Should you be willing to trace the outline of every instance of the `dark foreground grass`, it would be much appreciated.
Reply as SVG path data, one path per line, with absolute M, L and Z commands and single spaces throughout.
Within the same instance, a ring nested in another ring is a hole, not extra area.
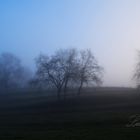
M 8 131 L 4 133 L 1 134 L 0 139 L 8 139 L 13 140 L 18 139 L 18 140 L 22 139 L 33 140 L 39 140 L 44 139 L 53 140 L 57 139 L 66 140 L 89 140 L 93 139 L 98 140 L 131 140 L 140 139 L 140 129 L 138 128 L 127 128 L 119 126 L 106 126 L 82 125 L 70 127 L 69 125 L 64 126 L 66 127 L 56 128 L 47 128 L 43 129 L 41 128 L 35 129 L 33 128 L 32 130 L 25 128 L 19 129 L 11 128 L 11 131 L 10 128 L 8 133 Z
M 117 89 L 109 91 L 97 91 L 92 95 L 83 95 L 80 97 L 74 97 L 59 101 L 54 100 L 49 101 L 46 96 L 42 96 L 37 95 L 32 97 L 31 95 L 27 96 L 22 95 L 20 96 L 5 96 L 1 97 L 0 101 L 0 140 L 140 140 L 140 128 L 127 128 L 126 125 L 130 116 L 136 114 L 140 114 L 140 96 L 134 91 L 128 91 L 130 90 L 122 91 Z

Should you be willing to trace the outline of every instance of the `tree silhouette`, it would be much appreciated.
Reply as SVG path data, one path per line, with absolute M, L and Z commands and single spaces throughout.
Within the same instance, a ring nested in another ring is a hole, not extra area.
M 19 58 L 18 58 L 12 54 L 10 53 L 4 53 L 0 55 L 0 88 L 4 90 L 12 89 L 16 89 L 15 88 L 19 87 L 23 80 L 25 75 L 24 74 L 24 69 Z
M 79 84 L 78 90 L 78 94 L 80 94 L 83 86 L 85 83 L 89 84 L 87 83 L 93 84 L 91 83 L 101 84 L 102 74 L 102 67 L 99 66 L 94 56 L 90 50 L 77 51 L 76 49 L 61 49 L 57 51 L 52 55 L 50 56 L 41 54 L 36 60 L 37 71 L 36 74 L 36 79 L 40 82 L 46 83 L 46 87 L 47 86 L 53 85 L 57 90 L 57 95 L 59 99 L 61 95 L 62 90 L 64 93 L 64 97 L 66 97 L 67 90 L 70 83 L 72 83 L 78 86 Z

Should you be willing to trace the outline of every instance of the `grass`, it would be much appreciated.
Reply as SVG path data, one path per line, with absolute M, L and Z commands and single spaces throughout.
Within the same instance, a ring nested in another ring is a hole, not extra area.
M 23 129 L 11 128 L 12 129 L 8 132 L 3 133 L 0 138 L 3 139 L 25 139 L 29 140 L 34 139 L 32 140 L 49 139 L 58 139 L 67 140 L 65 139 L 72 140 L 79 140 L 84 139 L 88 140 L 92 139 L 103 140 L 109 139 L 116 140 L 131 140 L 138 139 L 140 138 L 140 134 L 139 133 L 140 129 L 138 128 L 125 128 L 121 126 L 117 125 L 116 127 L 115 125 L 109 126 L 99 125 L 99 126 L 92 124 L 80 124 L 72 126 L 67 124 L 68 125 L 66 125 L 59 127 L 54 127 L 54 126 L 49 128 L 45 127 L 46 128 L 35 128 L 31 129 L 24 127 L 21 128 Z
M 96 90 L 96 92 L 91 89 L 88 91 L 84 91 L 84 94 L 79 97 L 70 97 L 65 100 L 58 101 L 49 98 L 44 94 L 10 94 L 1 96 L 0 101 L 0 109 L 1 113 L 0 118 L 0 139 L 5 140 L 9 139 L 10 140 L 40 140 L 44 139 L 51 140 L 59 139 L 64 140 L 92 140 L 90 139 L 99 140 L 131 140 L 140 139 L 140 128 L 127 128 L 126 125 L 130 116 L 136 114 L 140 114 L 140 98 L 139 93 L 134 90 L 126 89 L 127 90 L 119 89 L 112 89 Z

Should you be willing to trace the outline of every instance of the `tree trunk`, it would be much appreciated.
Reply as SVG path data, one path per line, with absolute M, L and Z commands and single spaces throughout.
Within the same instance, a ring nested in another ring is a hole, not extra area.
M 78 95 L 82 94 L 81 93 L 81 92 L 83 85 L 83 81 L 81 81 L 80 84 L 78 91 Z
M 64 87 L 64 99 L 66 99 L 67 89 L 68 80 L 66 80 Z

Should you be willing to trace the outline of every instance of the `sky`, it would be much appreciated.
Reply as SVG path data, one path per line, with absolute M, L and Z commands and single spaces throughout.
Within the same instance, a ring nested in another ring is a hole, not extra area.
M 14 54 L 20 58 L 24 64 L 32 69 L 35 65 L 34 66 L 35 61 L 34 60 L 40 53 L 47 54 L 51 54 L 60 48 L 74 48 L 83 49 L 90 48 L 93 52 L 100 65 L 104 66 L 104 86 L 133 86 L 136 84 L 132 79 L 136 62 L 137 62 L 137 50 L 140 50 L 140 0 L 0 0 L 0 53 L 5 52 L 9 52 Z

